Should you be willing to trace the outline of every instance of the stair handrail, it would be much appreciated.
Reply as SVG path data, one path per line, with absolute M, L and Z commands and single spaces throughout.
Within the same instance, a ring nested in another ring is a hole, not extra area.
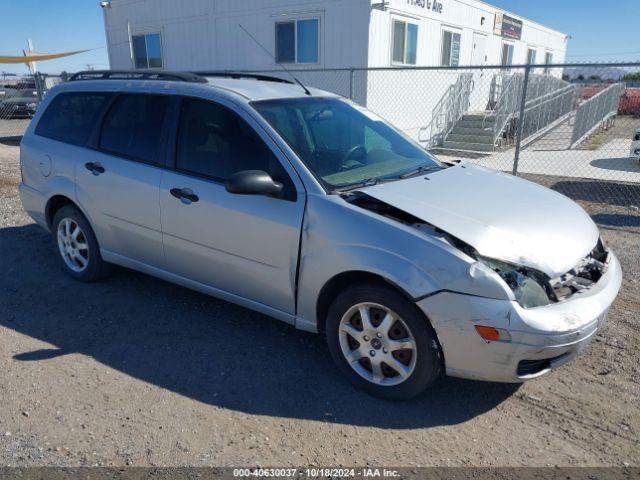
M 447 125 L 447 129 L 442 136 L 445 137 L 452 131 L 456 124 L 464 115 L 468 111 L 469 107 L 471 93 L 473 89 L 473 73 L 468 72 L 466 73 L 461 73 L 458 81 L 454 86 L 454 96 L 451 103 L 453 108 L 452 108 L 447 111 L 451 114 Z
M 514 73 L 509 76 L 506 86 L 502 81 L 501 92 L 491 113 L 483 119 L 481 128 L 484 130 L 489 119 L 493 118 L 492 133 L 494 146 L 496 145 L 499 137 L 505 127 L 518 111 L 519 104 L 518 100 L 520 96 L 521 89 L 519 83 L 519 79 L 523 78 L 523 74 Z M 513 84 L 517 87 L 512 88 Z
M 427 143 L 426 148 L 433 147 L 439 145 L 455 126 L 456 122 L 466 113 L 469 107 L 469 101 L 473 84 L 473 73 L 469 72 L 464 72 L 459 75 L 455 83 L 449 86 L 432 111 L 432 117 L 430 123 L 420 132 L 429 131 L 429 138 L 426 140 L 419 140 Z

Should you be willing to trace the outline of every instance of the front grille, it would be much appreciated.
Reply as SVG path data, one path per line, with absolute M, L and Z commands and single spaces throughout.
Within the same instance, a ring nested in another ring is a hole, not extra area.
M 517 372 L 517 376 L 521 377 L 536 374 L 548 369 L 551 368 L 551 363 L 567 355 L 565 352 L 564 354 L 554 357 L 546 359 L 528 360 L 523 360 L 518 363 Z

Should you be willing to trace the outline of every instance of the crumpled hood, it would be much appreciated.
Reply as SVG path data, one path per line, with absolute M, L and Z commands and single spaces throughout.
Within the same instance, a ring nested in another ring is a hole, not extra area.
M 568 198 L 551 190 L 513 176 L 467 163 L 465 163 L 434 173 L 403 180 L 362 188 L 361 192 L 404 211 L 452 235 L 474 247 L 481 255 L 537 269 L 554 278 L 567 272 L 592 251 L 598 241 L 599 233 L 595 224 L 582 208 Z

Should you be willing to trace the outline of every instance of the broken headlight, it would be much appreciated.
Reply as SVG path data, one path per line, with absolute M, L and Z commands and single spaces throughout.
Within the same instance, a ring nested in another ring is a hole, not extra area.
M 495 271 L 505 282 L 512 290 L 516 299 L 521 306 L 525 308 L 529 308 L 547 305 L 552 303 L 548 290 L 548 282 L 541 273 L 524 267 L 477 255 L 477 260 Z

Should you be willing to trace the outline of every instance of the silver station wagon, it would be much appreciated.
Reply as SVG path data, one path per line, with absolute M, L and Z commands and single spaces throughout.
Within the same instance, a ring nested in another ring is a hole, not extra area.
M 338 367 L 355 385 L 381 397 L 400 399 L 418 395 L 442 375 L 502 382 L 522 382 L 542 375 L 574 358 L 601 328 L 622 281 L 619 262 L 601 239 L 596 225 L 578 205 L 554 191 L 506 174 L 463 162 L 450 164 L 438 160 L 373 113 L 339 96 L 276 78 L 249 75 L 103 71 L 81 73 L 51 91 L 40 106 L 21 143 L 21 201 L 31 217 L 50 232 L 63 269 L 79 281 L 94 281 L 108 274 L 114 264 L 134 269 L 238 304 L 326 337 L 329 351 Z

